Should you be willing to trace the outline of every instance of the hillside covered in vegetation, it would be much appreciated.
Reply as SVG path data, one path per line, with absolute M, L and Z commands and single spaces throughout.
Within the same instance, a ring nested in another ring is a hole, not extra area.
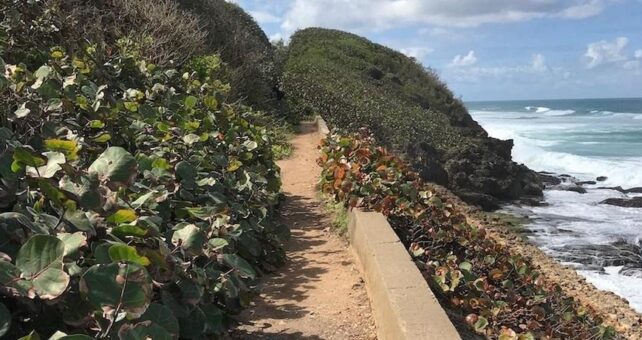
M 497 207 L 498 200 L 511 200 L 527 195 L 538 196 L 542 194 L 542 186 L 536 174 L 524 166 L 514 163 L 511 158 L 512 142 L 491 138 L 471 117 L 464 106 L 438 78 L 436 74 L 405 55 L 352 34 L 333 30 L 312 28 L 297 32 L 292 38 L 289 48 L 289 57 L 285 67 L 284 82 L 288 100 L 294 112 L 312 114 L 319 113 L 333 126 L 354 131 L 362 127 L 372 130 L 377 140 L 399 152 L 419 171 L 423 178 L 449 187 L 463 198 L 487 208 Z

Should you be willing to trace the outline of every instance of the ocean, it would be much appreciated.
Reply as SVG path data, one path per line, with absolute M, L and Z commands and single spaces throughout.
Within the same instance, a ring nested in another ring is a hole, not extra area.
M 601 175 L 609 178 L 605 181 L 583 186 L 589 191 L 584 194 L 574 192 L 549 190 L 545 191 L 545 201 L 550 205 L 541 207 L 528 207 L 506 206 L 504 210 L 530 217 L 530 221 L 526 227 L 529 231 L 529 239 L 549 254 L 563 263 L 576 266 L 579 272 L 600 289 L 611 291 L 627 299 L 633 308 L 642 314 L 642 208 L 623 208 L 599 203 L 605 199 L 631 197 L 642 194 L 624 194 L 619 191 L 599 188 L 620 186 L 625 189 L 642 187 L 642 99 L 627 99 L 536 100 L 518 101 L 467 102 L 466 105 L 474 119 L 481 124 L 493 138 L 514 139 L 513 159 L 535 170 L 570 175 L 582 181 L 594 181 Z

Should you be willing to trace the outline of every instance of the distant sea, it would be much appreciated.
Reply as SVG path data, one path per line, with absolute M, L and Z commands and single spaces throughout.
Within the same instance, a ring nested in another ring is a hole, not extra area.
M 642 187 L 642 98 L 632 99 L 620 99 L 535 100 L 517 101 L 467 102 L 466 105 L 474 119 L 481 124 L 493 138 L 514 139 L 513 159 L 535 170 L 571 175 L 581 180 L 595 180 L 599 175 L 608 177 L 607 181 L 587 186 L 588 194 L 563 191 L 545 191 L 545 201 L 551 205 L 544 207 L 527 207 L 518 210 L 509 206 L 506 210 L 517 211 L 532 218 L 528 227 L 532 232 L 530 239 L 551 255 L 565 261 L 559 249 L 564 246 L 604 245 L 622 241 L 638 246 L 642 245 L 642 208 L 623 208 L 599 204 L 603 199 L 626 196 L 618 191 L 597 189 L 598 186 Z M 642 277 L 619 275 L 620 267 L 607 267 L 602 270 L 589 270 L 585 267 L 578 266 L 579 272 L 600 289 L 611 291 L 627 299 L 636 310 L 642 313 Z

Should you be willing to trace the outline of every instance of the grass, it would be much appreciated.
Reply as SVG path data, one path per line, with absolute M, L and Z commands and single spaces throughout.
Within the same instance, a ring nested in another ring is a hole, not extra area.
M 320 200 L 323 204 L 323 208 L 325 212 L 332 216 L 332 224 L 331 222 L 332 231 L 341 236 L 345 237 L 348 231 L 349 211 L 342 202 L 337 202 L 318 191 L 317 195 Z

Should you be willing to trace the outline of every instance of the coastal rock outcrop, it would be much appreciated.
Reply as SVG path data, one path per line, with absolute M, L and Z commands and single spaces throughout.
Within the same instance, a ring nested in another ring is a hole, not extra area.
M 632 198 L 609 198 L 599 203 L 602 204 L 613 205 L 616 206 L 630 208 L 642 208 L 642 197 L 634 197 Z
M 284 76 L 284 86 L 291 110 L 302 113 L 321 113 L 326 121 L 332 126 L 354 131 L 367 127 L 379 142 L 403 156 L 424 179 L 443 185 L 461 194 L 462 198 L 485 209 L 494 209 L 501 200 L 516 200 L 524 196 L 542 196 L 543 185 L 537 173 L 512 160 L 513 140 L 503 141 L 489 137 L 487 133 L 471 116 L 464 105 L 433 72 L 401 53 L 353 34 L 330 29 L 310 28 L 298 32 L 292 36 Z
M 640 247 L 623 241 L 620 241 L 609 244 L 568 245 L 554 249 L 561 254 L 557 257 L 564 262 L 578 263 L 587 266 L 597 266 L 601 267 L 620 266 L 626 266 L 629 268 L 642 268 L 642 253 Z

